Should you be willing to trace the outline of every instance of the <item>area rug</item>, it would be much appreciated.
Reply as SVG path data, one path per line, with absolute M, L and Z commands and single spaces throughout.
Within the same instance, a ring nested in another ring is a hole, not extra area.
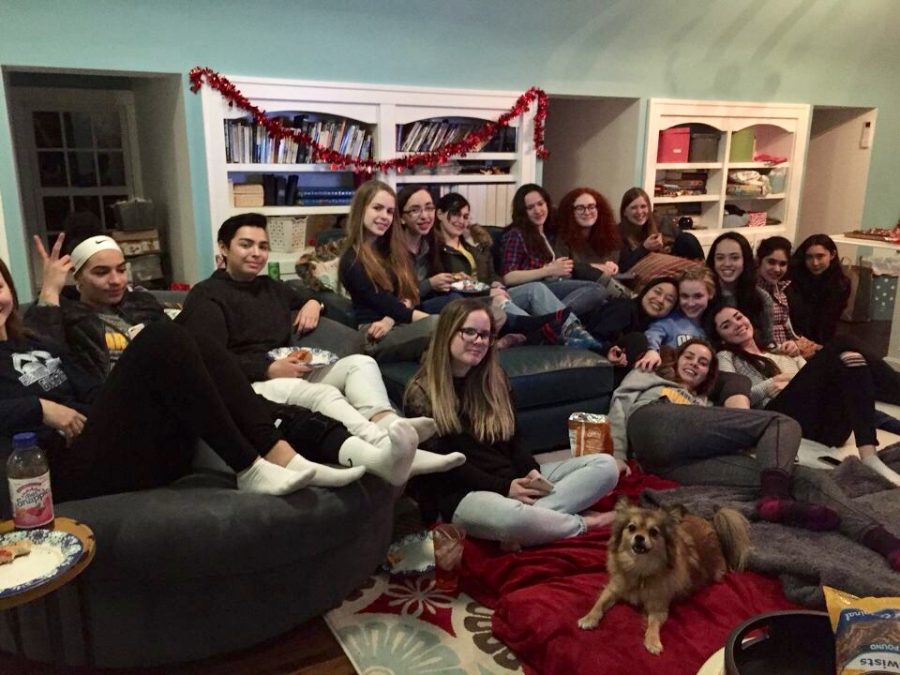
M 455 597 L 435 590 L 433 573 L 405 576 L 390 576 L 385 572 L 372 576 L 367 584 L 350 595 L 341 606 L 325 615 L 326 622 L 357 671 L 364 675 L 507 675 L 522 672 L 519 662 L 513 654 L 492 635 L 492 611 L 461 592 Z

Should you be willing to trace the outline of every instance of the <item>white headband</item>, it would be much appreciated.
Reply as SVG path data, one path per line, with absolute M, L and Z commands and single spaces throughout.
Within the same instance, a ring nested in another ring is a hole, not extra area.
M 83 241 L 74 248 L 70 255 L 74 267 L 73 272 L 77 274 L 86 262 L 96 253 L 105 250 L 115 250 L 121 252 L 121 249 L 115 240 L 107 236 L 94 236 Z

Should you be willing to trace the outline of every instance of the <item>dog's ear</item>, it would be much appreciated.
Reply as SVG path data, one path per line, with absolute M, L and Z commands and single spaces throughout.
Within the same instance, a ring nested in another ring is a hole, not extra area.
M 665 506 L 663 510 L 675 523 L 679 523 L 687 514 L 687 511 L 683 505 L 679 504 Z
M 615 508 L 615 518 L 612 525 L 611 534 L 608 545 L 609 551 L 614 551 L 618 549 L 621 544 L 624 529 L 630 519 L 629 514 L 631 508 L 631 504 L 627 497 L 623 496 L 618 499 Z
M 625 495 L 620 496 L 615 505 L 615 512 L 618 517 L 628 512 L 632 506 L 630 501 Z

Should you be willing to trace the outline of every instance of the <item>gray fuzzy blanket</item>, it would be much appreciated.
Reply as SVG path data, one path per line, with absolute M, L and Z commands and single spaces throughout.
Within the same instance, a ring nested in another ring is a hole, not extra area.
M 728 506 L 741 512 L 751 520 L 751 536 L 753 548 L 748 567 L 757 572 L 779 577 L 788 598 L 804 606 L 825 609 L 821 585 L 836 587 L 859 596 L 900 596 L 900 573 L 893 571 L 881 556 L 837 532 L 815 532 L 754 520 L 757 493 L 746 489 L 711 486 L 691 486 L 667 490 L 647 490 L 641 495 L 645 503 L 656 505 L 683 504 L 690 512 L 709 518 L 719 507 Z M 890 483 L 866 467 L 855 456 L 844 460 L 832 473 L 833 477 L 855 504 L 869 511 L 895 535 L 900 536 L 900 488 L 891 489 Z M 880 455 L 884 462 L 900 472 L 900 442 L 883 450 Z

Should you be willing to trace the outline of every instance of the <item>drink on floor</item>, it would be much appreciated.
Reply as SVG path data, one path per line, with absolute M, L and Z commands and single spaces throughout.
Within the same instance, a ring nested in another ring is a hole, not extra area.
M 433 539 L 435 559 L 435 586 L 437 590 L 448 593 L 456 593 L 459 585 L 459 575 L 464 545 L 465 533 L 460 527 L 450 524 L 440 524 L 433 531 Z

